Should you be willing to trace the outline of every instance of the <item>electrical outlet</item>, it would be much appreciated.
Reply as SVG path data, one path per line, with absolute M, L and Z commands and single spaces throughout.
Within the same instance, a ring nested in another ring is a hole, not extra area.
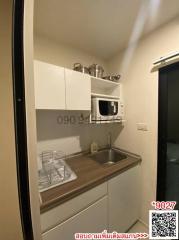
M 148 131 L 148 127 L 146 123 L 137 123 L 137 129 L 143 131 Z

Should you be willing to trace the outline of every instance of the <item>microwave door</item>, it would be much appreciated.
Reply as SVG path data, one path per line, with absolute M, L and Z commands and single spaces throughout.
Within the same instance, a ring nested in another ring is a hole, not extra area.
M 101 116 L 109 116 L 110 114 L 110 110 L 109 101 L 101 100 L 99 100 L 99 111 Z
M 104 116 L 108 117 L 106 116 L 112 116 L 112 117 L 116 115 L 117 115 L 118 111 L 118 102 L 114 101 L 100 100 L 99 101 L 99 109 L 100 115 L 106 117 Z

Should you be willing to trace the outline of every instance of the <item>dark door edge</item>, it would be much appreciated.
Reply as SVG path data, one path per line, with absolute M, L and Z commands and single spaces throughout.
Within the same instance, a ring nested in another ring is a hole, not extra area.
M 164 67 L 159 70 L 159 74 L 158 103 L 158 147 L 157 176 L 157 188 L 156 197 L 157 201 L 165 201 L 166 199 L 165 193 L 166 189 L 166 176 L 167 172 L 166 171 L 166 160 L 165 162 L 167 155 L 167 114 L 168 114 L 167 110 L 168 100 L 167 102 L 168 96 L 168 83 L 167 75 L 168 71 L 172 69 L 178 67 L 179 69 L 179 62 L 177 62 L 170 65 Z
M 17 175 L 18 187 L 19 200 L 22 228 L 24 240 L 34 240 L 31 214 L 30 196 L 29 185 L 28 160 L 27 143 L 26 118 L 25 95 L 24 65 L 24 53 L 23 34 L 24 4 L 24 0 L 13 0 L 13 18 L 12 41 L 12 65 L 13 83 L 14 105 L 14 114 L 15 130 L 16 152 Z

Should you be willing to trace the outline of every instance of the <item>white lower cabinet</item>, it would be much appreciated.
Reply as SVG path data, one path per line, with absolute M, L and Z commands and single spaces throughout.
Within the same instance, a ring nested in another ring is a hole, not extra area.
M 92 233 L 97 232 L 101 232 L 106 229 L 110 232 L 116 231 L 120 233 L 126 232 L 130 228 L 133 223 L 139 219 L 139 211 L 141 202 L 140 199 L 140 165 L 137 165 L 120 174 L 90 190 L 42 214 L 41 218 L 42 236 L 43 240 L 59 240 L 63 239 L 68 240 L 74 240 L 74 234 L 78 232 L 84 233 L 88 232 Z
M 46 232 L 49 230 L 62 223 L 66 220 L 69 219 L 80 212 L 99 200 L 103 198 L 103 197 L 107 195 L 107 182 L 105 182 L 81 194 L 76 197 L 69 200 L 41 214 L 41 225 L 42 233 Z
M 43 240 L 58 240 L 62 239 L 69 240 L 73 240 L 75 239 L 74 234 L 79 232 L 80 233 L 84 232 L 85 233 L 89 232 L 92 233 L 97 232 L 101 232 L 105 229 L 107 229 L 107 195 L 87 208 L 70 218 L 64 222 L 58 225 L 50 230 L 46 232 L 42 235 Z
M 141 202 L 140 199 L 140 165 L 138 165 L 122 173 L 108 181 L 108 197 L 109 205 L 108 203 L 109 221 L 109 230 L 110 232 L 115 231 L 122 233 L 127 231 L 132 225 L 132 224 L 139 219 L 139 211 Z

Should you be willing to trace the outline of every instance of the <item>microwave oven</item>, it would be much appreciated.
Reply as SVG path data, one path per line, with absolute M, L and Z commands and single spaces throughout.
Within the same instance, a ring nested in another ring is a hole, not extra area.
M 105 98 L 93 97 L 92 99 L 92 103 L 91 108 L 92 106 L 91 120 L 94 121 L 111 121 L 122 120 L 121 107 L 119 99 L 111 99 Z

